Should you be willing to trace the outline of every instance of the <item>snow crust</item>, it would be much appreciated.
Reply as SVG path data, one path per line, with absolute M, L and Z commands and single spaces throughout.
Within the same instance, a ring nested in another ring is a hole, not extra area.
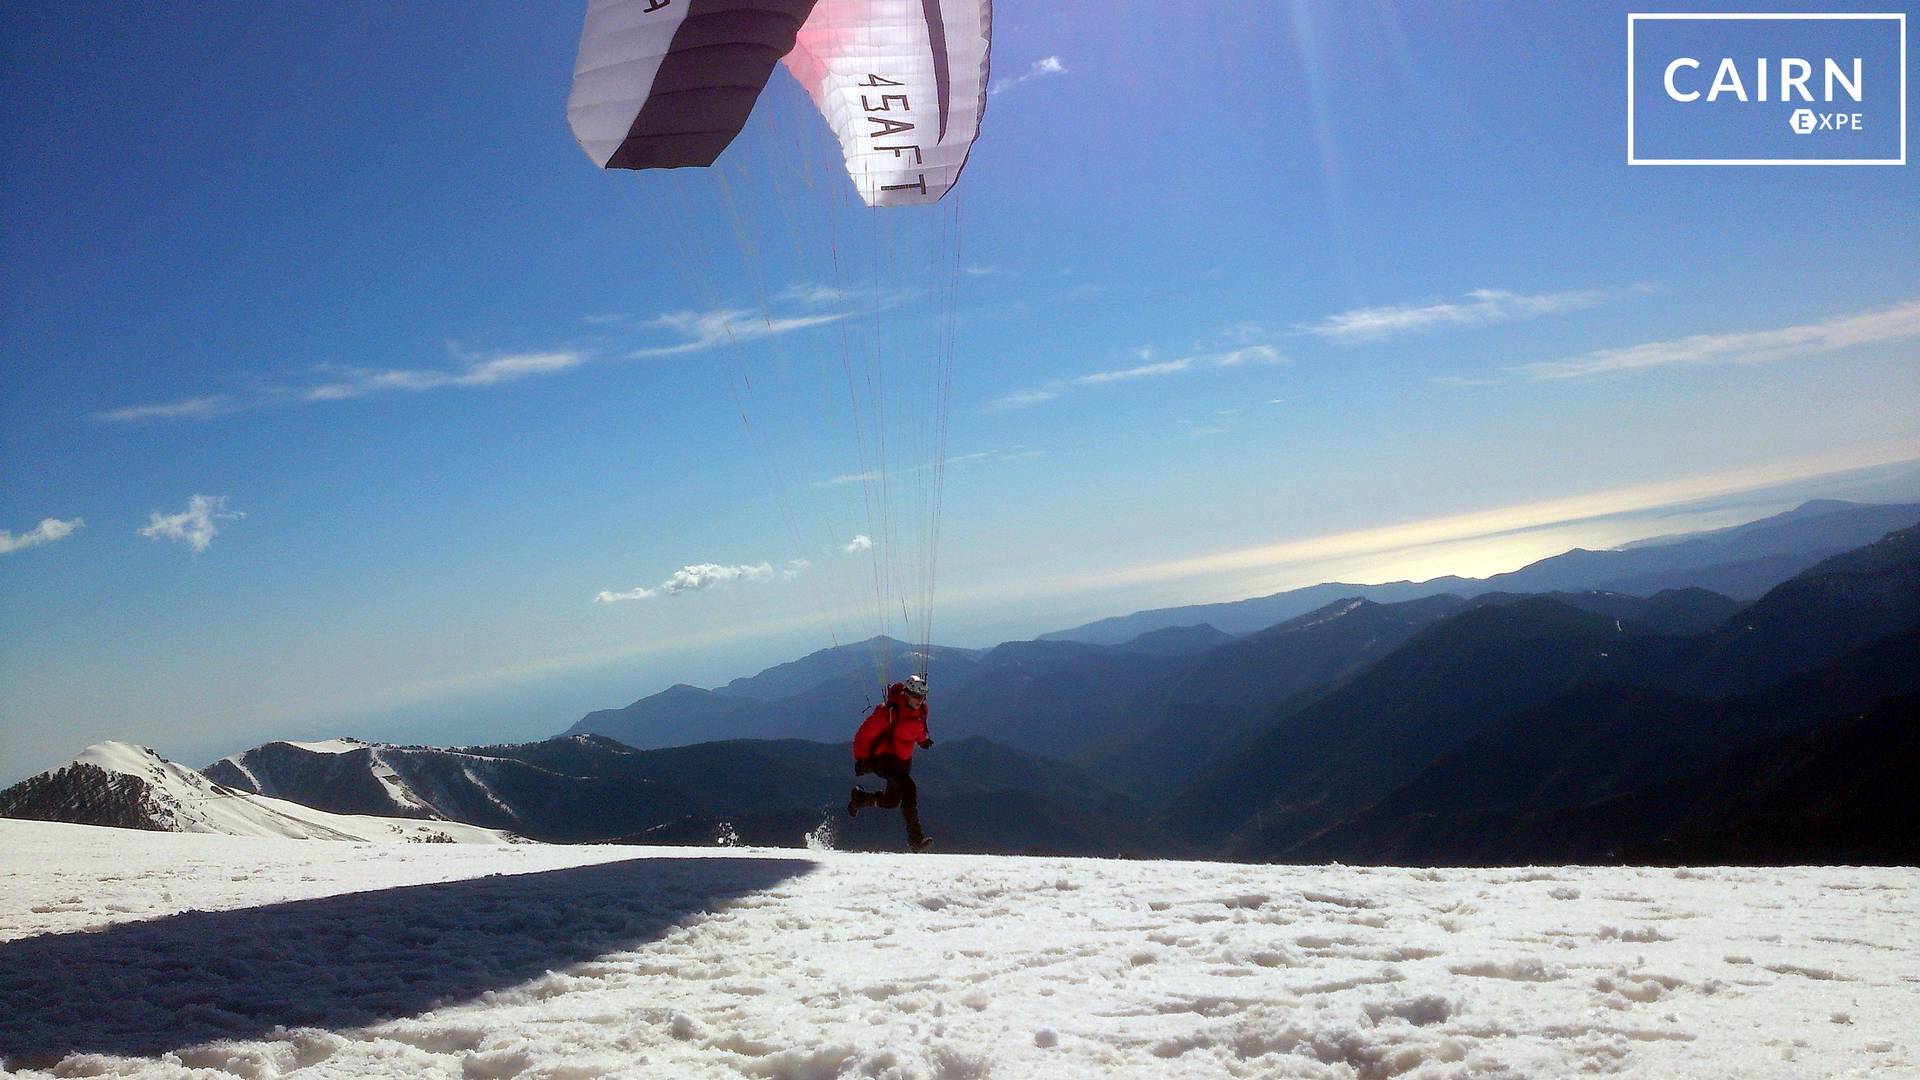
M 1118 1077 L 1920 1077 L 1920 870 L 1841 868 L 1419 870 L 727 849 L 337 844 L 0 821 L 0 1057 L 21 1075 L 402 1077 L 591 1076 L 823 1078 Z
M 450 821 L 334 814 L 282 799 L 233 791 L 216 784 L 200 772 L 166 760 L 148 748 L 129 743 L 109 741 L 89 747 L 68 764 L 82 763 L 141 778 L 151 786 L 146 798 L 149 812 L 181 832 L 303 839 L 398 842 L 503 844 L 519 842 L 519 838 L 503 831 Z

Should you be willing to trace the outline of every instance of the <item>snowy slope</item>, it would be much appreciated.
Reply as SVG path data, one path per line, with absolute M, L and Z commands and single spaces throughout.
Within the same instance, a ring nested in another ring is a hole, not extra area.
M 86 820 L 167 831 L 303 839 L 502 844 L 516 839 L 509 833 L 453 822 L 328 813 L 284 800 L 232 791 L 192 769 L 167 761 L 148 748 L 122 742 L 104 742 L 88 748 L 73 760 L 8 791 L 21 805 L 8 805 L 9 814 L 67 820 Z M 90 815 L 106 800 L 112 803 L 113 816 L 104 820 Z
M 330 845 L 0 821 L 0 1057 L 23 1074 L 187 1076 L 191 1067 L 256 1077 L 511 1076 L 1015 1078 L 1132 1077 L 1908 1077 L 1920 1075 L 1920 873 L 1910 869 L 1591 869 L 1444 871 L 752 850 Z

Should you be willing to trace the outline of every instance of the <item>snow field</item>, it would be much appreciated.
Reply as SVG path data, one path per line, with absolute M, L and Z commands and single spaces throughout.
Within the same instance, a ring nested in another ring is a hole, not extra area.
M 344 844 L 0 823 L 0 998 L 0 1055 L 57 1075 L 407 1076 L 908 1077 L 1531 1077 L 1606 1074 L 1639 1077 L 1920 1076 L 1920 872 L 1909 869 L 1624 869 L 1418 870 L 719 849 Z

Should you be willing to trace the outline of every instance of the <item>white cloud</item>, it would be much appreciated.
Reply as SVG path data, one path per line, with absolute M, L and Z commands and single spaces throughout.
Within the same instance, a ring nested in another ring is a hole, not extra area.
M 1269 345 L 1251 345 L 1228 351 L 1154 362 L 1051 381 L 1039 387 L 1006 395 L 991 403 L 987 411 L 1000 411 L 1029 406 L 1052 400 L 1075 388 L 1099 386 L 1155 378 L 1211 368 L 1230 368 L 1256 363 L 1277 364 L 1286 362 L 1286 358 Z M 1152 356 L 1152 349 L 1136 350 L 1136 355 L 1144 358 Z
M 507 354 L 471 360 L 460 369 L 360 369 L 349 371 L 342 379 L 298 391 L 299 399 L 310 402 L 344 400 L 392 390 L 419 392 L 447 387 L 488 386 L 567 371 L 587 363 L 590 355 L 577 351 L 552 351 Z
M 82 518 L 67 520 L 45 518 L 32 530 L 16 536 L 6 529 L 0 529 L 0 554 L 6 554 L 32 547 L 47 545 L 63 539 L 85 524 Z
M 756 564 L 731 565 L 703 564 L 686 566 L 675 572 L 660 588 L 669 595 L 677 595 L 727 584 L 737 580 L 748 580 L 772 576 L 773 570 L 769 563 L 764 562 Z
M 841 474 L 824 481 L 818 481 L 814 483 L 813 487 L 833 487 L 844 486 L 859 483 L 868 483 L 880 480 L 884 474 L 877 470 L 870 470 L 861 473 Z
M 1360 308 L 1339 313 L 1299 328 L 1304 333 L 1344 344 L 1374 341 L 1446 327 L 1466 327 L 1529 318 L 1594 307 L 1612 298 L 1605 290 L 1592 289 L 1533 295 L 1522 295 L 1498 289 L 1480 289 L 1467 293 L 1462 301 Z
M 1723 365 L 1764 363 L 1831 352 L 1858 345 L 1920 337 L 1920 299 L 1881 310 L 1835 317 L 1818 323 L 1754 332 L 1696 335 L 1670 341 L 1654 342 L 1625 348 L 1600 350 L 1567 360 L 1531 363 L 1509 369 L 1538 380 L 1567 380 L 1625 371 L 1682 365 Z
M 988 411 L 1000 411 L 1031 406 L 1055 399 L 1060 396 L 1058 392 L 1047 390 L 1031 390 L 1012 393 L 997 399 L 988 406 Z
M 282 404 L 342 401 L 393 391 L 423 392 L 451 387 L 491 386 L 566 372 L 585 365 L 617 358 L 641 359 L 685 354 L 778 335 L 842 320 L 847 312 L 823 312 L 809 315 L 783 316 L 741 308 L 722 308 L 703 312 L 681 311 L 634 324 L 644 330 L 672 332 L 683 339 L 674 343 L 642 347 L 617 356 L 572 349 L 518 352 L 484 356 L 460 356 L 457 366 L 440 368 L 321 368 L 318 383 L 265 385 L 243 395 L 211 395 L 169 402 L 125 406 L 93 414 L 96 421 L 119 422 L 206 417 Z M 823 286 L 797 285 L 788 291 L 796 299 L 815 304 L 830 302 L 838 293 Z M 589 316 L 589 322 L 620 322 L 620 315 Z M 885 305 L 903 302 L 905 293 L 884 299 Z
M 639 587 L 621 592 L 603 590 L 595 595 L 594 602 L 604 604 L 645 599 L 658 595 L 658 590 L 645 587 Z
M 723 308 L 702 312 L 682 311 L 661 316 L 645 324 L 649 328 L 664 329 L 680 334 L 685 340 L 673 344 L 636 349 L 626 354 L 629 358 L 649 358 L 690 353 L 783 334 L 835 322 L 846 317 L 846 313 L 840 312 L 801 316 L 775 316 L 769 313 L 740 308 Z
M 838 302 L 846 298 L 846 291 L 838 287 L 808 282 L 795 282 L 773 298 L 776 300 L 812 304 L 826 304 Z
M 1045 77 L 1067 73 L 1068 70 L 1058 55 L 1050 55 L 1032 63 L 1026 71 L 1020 75 L 993 83 L 989 90 L 989 96 L 996 96 L 1014 87 Z
M 187 510 L 174 514 L 151 513 L 149 524 L 138 531 L 139 535 L 158 540 L 176 540 L 187 544 L 197 553 L 204 552 L 219 532 L 219 522 L 238 520 L 245 517 L 244 513 L 226 509 L 227 495 L 211 496 L 196 494 L 190 497 Z
M 656 587 L 639 587 L 622 592 L 604 590 L 595 595 L 594 602 L 606 604 L 624 601 L 645 599 L 660 595 L 680 595 L 727 585 L 735 581 L 771 578 L 776 573 L 770 563 L 763 562 L 755 564 L 726 565 L 710 563 L 685 565 Z
M 103 422 L 120 423 L 165 419 L 184 419 L 217 416 L 234 410 L 234 403 L 224 394 L 186 399 L 178 401 L 121 407 L 94 414 L 93 419 Z
M 871 538 L 864 534 L 859 534 L 854 536 L 850 542 L 842 547 L 843 553 L 854 554 L 871 550 L 873 546 Z

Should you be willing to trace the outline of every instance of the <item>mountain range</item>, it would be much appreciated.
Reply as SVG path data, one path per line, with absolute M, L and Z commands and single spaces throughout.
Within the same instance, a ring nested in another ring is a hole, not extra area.
M 1417 583 L 1404 581 L 1372 585 L 1322 584 L 1244 600 L 1136 612 L 1041 635 L 1041 640 L 1069 640 L 1118 645 L 1154 629 L 1205 623 L 1235 634 L 1252 632 L 1350 596 L 1390 603 L 1445 593 L 1469 596 L 1481 593 L 1610 592 L 1647 596 L 1669 589 L 1700 588 L 1748 601 L 1828 557 L 1873 542 L 1886 533 L 1920 521 L 1920 504 L 1867 504 L 1815 499 L 1783 513 L 1730 528 L 1651 539 L 1605 551 L 1575 549 L 1484 580 L 1447 576 Z
M 1856 835 L 1847 823 L 1889 821 L 1881 793 L 1847 775 L 1895 777 L 1910 755 L 1920 650 L 1920 506 L 1872 507 L 1826 502 L 1744 526 L 1604 552 L 1574 552 L 1450 591 L 1383 599 L 1434 585 L 1332 586 L 1169 614 L 1231 614 L 1224 622 L 1147 625 L 1167 613 L 1142 613 L 1092 627 L 1148 627 L 1118 643 L 1056 635 L 979 650 L 913 647 L 887 638 L 824 650 L 712 690 L 683 686 L 585 717 L 562 736 L 528 744 L 443 749 L 352 742 L 272 743 L 220 760 L 195 775 L 216 791 L 349 817 L 465 826 L 552 842 L 730 842 L 898 848 L 898 814 L 842 815 L 850 770 L 845 741 L 883 675 L 926 664 L 934 682 L 933 749 L 915 760 L 924 816 L 945 850 L 1206 856 L 1253 860 L 1454 863 L 1704 859 L 1920 860 L 1913 833 L 1877 826 Z M 124 778 L 108 770 L 84 797 L 38 776 L 29 816 L 121 805 Z M 1774 575 L 1804 565 L 1745 600 L 1699 585 L 1734 573 Z M 1247 632 L 1239 620 L 1342 589 L 1357 590 Z M 1595 579 L 1661 583 L 1651 592 L 1561 587 Z M 1897 529 L 1816 559 L 1811 554 L 1887 521 Z M 19 811 L 24 785 L 0 794 L 0 814 Z

